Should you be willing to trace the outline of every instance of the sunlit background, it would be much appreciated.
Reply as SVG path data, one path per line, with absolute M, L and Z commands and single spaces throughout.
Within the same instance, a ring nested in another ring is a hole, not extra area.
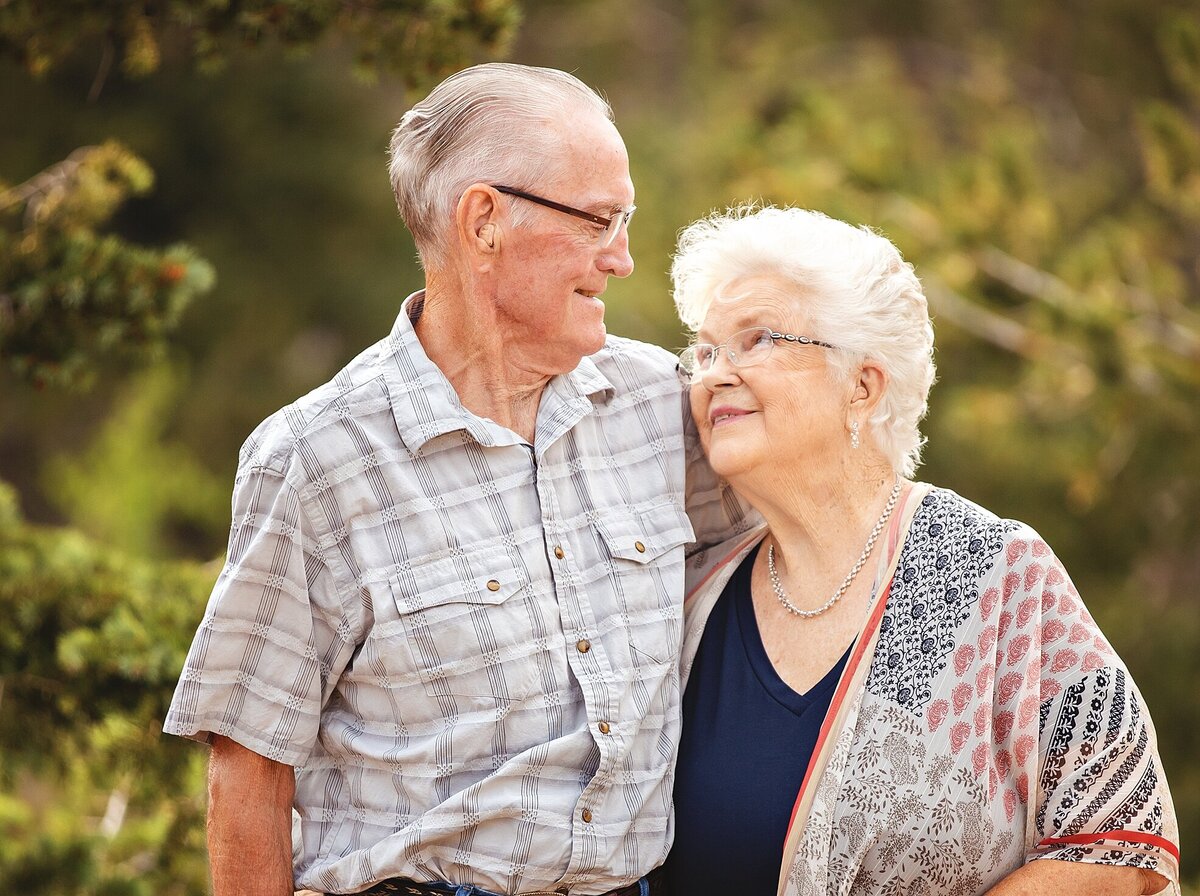
M 402 298 L 422 284 L 411 241 L 395 214 L 384 165 L 388 134 L 407 106 L 449 71 L 473 61 L 503 59 L 568 69 L 609 97 L 629 148 L 639 210 L 630 235 L 637 271 L 607 291 L 609 331 L 681 349 L 666 273 L 677 230 L 711 209 L 750 199 L 807 206 L 884 232 L 918 268 L 936 320 L 939 378 L 932 395 L 924 478 L 1035 526 L 1059 553 L 1096 618 L 1130 667 L 1153 712 L 1181 823 L 1185 874 L 1194 894 L 1200 867 L 1190 849 L 1200 831 L 1200 300 L 1200 9 L 1187 2 L 1006 0 L 797 2 L 793 0 L 486 0 L 401 3 L 402 12 L 323 2 L 61 2 L 0 0 L 0 848 L 0 889 L 29 894 L 205 894 L 202 748 L 162 737 L 158 726 L 223 553 L 238 445 L 263 417 L 320 383 L 389 329 Z

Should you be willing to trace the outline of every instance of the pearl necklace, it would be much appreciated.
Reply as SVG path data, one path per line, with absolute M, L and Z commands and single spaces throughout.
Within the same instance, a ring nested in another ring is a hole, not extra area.
M 769 576 L 774 593 L 780 602 L 789 613 L 805 618 L 811 618 L 823 614 L 835 605 L 844 595 L 868 559 L 879 536 L 895 508 L 902 486 L 901 480 L 897 479 L 882 514 L 871 531 L 865 546 L 858 559 L 835 593 L 821 606 L 813 610 L 803 610 L 792 604 L 783 588 L 774 561 L 774 541 L 769 545 L 767 559 Z

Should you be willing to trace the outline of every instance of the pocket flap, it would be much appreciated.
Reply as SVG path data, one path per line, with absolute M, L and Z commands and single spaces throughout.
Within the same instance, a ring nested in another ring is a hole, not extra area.
M 672 549 L 695 540 L 689 518 L 677 503 L 669 502 L 643 507 L 621 507 L 605 509 L 597 513 L 595 524 L 613 557 L 643 563 L 651 562 Z
M 426 563 L 415 564 L 415 568 L 401 569 L 388 580 L 400 613 L 409 613 L 435 606 L 455 603 L 500 604 L 520 591 L 526 583 L 524 572 L 516 567 L 506 552 L 494 550 L 480 553 L 468 553 Z

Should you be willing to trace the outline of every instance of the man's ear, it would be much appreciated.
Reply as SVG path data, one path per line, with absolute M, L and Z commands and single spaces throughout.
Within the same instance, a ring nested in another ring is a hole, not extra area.
M 497 252 L 502 241 L 503 229 L 501 220 L 502 212 L 495 191 L 486 184 L 478 183 L 472 185 L 465 190 L 456 207 L 455 226 L 458 243 L 465 257 L 470 258 L 476 263 L 487 263 Z

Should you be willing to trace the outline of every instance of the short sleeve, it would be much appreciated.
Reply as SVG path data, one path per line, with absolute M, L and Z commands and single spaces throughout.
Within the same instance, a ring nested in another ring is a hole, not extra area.
M 1036 816 L 1037 836 L 1035 851 L 1030 857 L 1137 867 L 1159 873 L 1171 883 L 1168 892 L 1178 892 L 1179 840 L 1173 807 L 1158 753 L 1153 726 L 1135 685 L 1123 667 L 1106 665 L 1079 675 L 1043 706 L 1040 738 L 1041 768 Z
M 309 525 L 299 492 L 281 471 L 244 459 L 233 489 L 233 517 L 227 558 L 187 657 L 163 729 L 167 732 L 208 742 L 212 734 L 223 735 L 264 756 L 292 766 L 302 766 L 316 743 L 321 711 L 332 684 L 353 653 L 353 628 L 333 573 Z

